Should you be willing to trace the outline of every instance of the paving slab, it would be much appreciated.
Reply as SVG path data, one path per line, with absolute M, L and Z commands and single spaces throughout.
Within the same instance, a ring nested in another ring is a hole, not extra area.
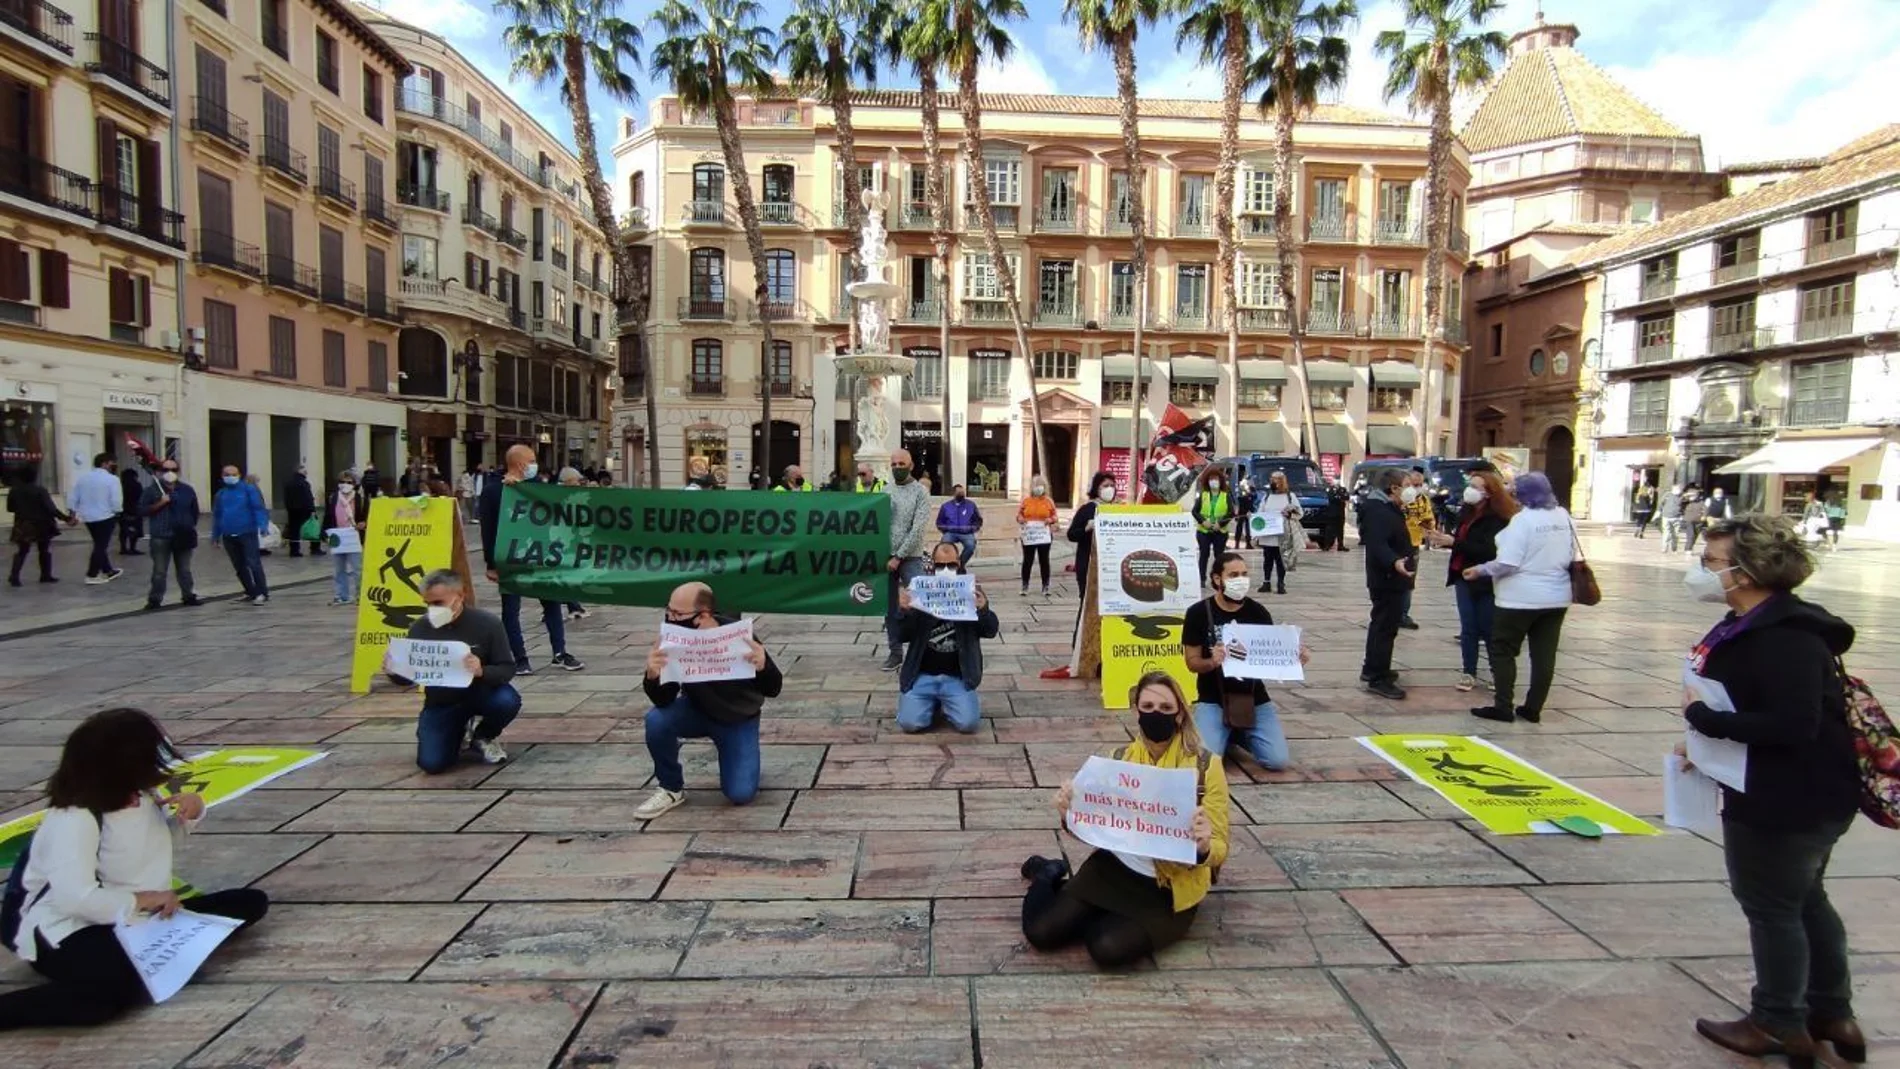
M 1519 888 L 1433 887 L 1429 888 L 1369 888 L 1343 891 L 1340 896 L 1405 964 L 1416 964 L 1608 958 L 1611 954 Z
M 1868 1065 L 1882 1066 L 1900 1055 L 1900 1015 L 1891 1011 L 1900 1004 L 1900 954 L 1850 954 L 1850 972 L 1852 976 L 1858 1022 L 1873 1048 L 1870 1052 Z M 1716 957 L 1676 961 L 1675 965 L 1728 1001 L 1736 1011 L 1746 1012 L 1750 1005 L 1750 992 L 1755 976 L 1751 957 Z M 1854 934 L 1850 929 L 1849 936 L 1851 948 Z
M 446 902 L 455 900 L 520 842 L 521 836 L 485 834 L 353 834 L 332 836 L 266 878 L 258 885 L 275 899 L 287 902 Z M 225 836 L 213 841 L 224 843 L 237 837 Z
M 714 902 L 678 969 L 680 978 L 923 976 L 929 973 L 932 932 L 930 902 L 918 900 L 903 902 L 830 901 Z
M 1716 881 L 1727 878 L 1721 849 L 1694 835 L 1670 828 L 1655 836 L 1607 835 L 1594 841 L 1565 834 L 1518 835 L 1492 835 L 1472 821 L 1463 826 L 1537 876 L 1541 881 L 1554 884 Z
M 809 790 L 799 792 L 783 824 L 787 830 L 803 831 L 854 830 L 866 828 L 920 830 L 957 830 L 960 825 L 960 800 L 955 790 L 857 790 Z
M 1365 822 L 1421 820 L 1420 814 L 1375 783 L 1355 782 L 1289 782 L 1270 784 L 1233 783 L 1229 793 L 1239 808 L 1233 819 L 1256 824 Z
M 496 981 L 666 977 L 672 974 L 707 911 L 705 904 L 630 901 L 542 902 L 495 902 L 442 949 L 421 977 L 433 981 Z
M 0 1065 L 13 1069 L 173 1069 L 240 1018 L 272 992 L 271 986 L 256 984 L 194 984 L 164 1004 L 135 1010 L 105 1026 L 83 1029 L 39 1029 L 0 1033 Z M 0 986 L 0 994 L 12 988 Z
M 1459 827 L 1433 822 L 1408 821 L 1392 823 L 1262 825 L 1252 831 L 1290 877 L 1302 889 L 1389 886 L 1434 886 L 1452 884 L 1507 884 L 1535 882 L 1533 877 L 1474 835 Z
M 1211 894 L 1197 908 L 1197 915 L 1186 939 L 1155 954 L 1156 965 L 1163 970 L 1246 969 L 1388 964 L 1396 960 L 1371 928 L 1332 891 L 1271 891 Z
M 467 890 L 466 898 L 476 901 L 513 900 L 537 901 L 649 899 L 656 893 L 689 841 L 687 834 L 614 833 L 536 834 L 520 838 L 520 843 Z
M 218 982 L 311 982 L 406 981 L 413 977 L 482 911 L 479 905 L 449 904 L 311 904 L 275 903 L 264 921 L 222 945 L 195 979 Z
M 451 832 L 459 830 L 500 800 L 494 791 L 354 790 L 342 793 L 290 822 L 284 830 L 291 832 Z
M 741 833 L 709 832 L 695 835 L 666 884 L 661 897 L 670 900 L 838 899 L 850 897 L 853 875 L 859 857 L 860 837 L 857 833 L 785 832 L 770 836 Z
M 1055 831 L 909 833 L 889 831 L 866 831 L 852 898 L 932 898 L 999 897 L 1023 893 L 1022 862 L 1031 855 L 1055 857 L 1062 851 Z
M 896 788 L 1029 787 L 1035 785 L 1022 746 L 1007 745 L 961 746 L 946 744 L 933 745 L 877 744 L 831 746 L 814 786 L 826 788 Z
M 931 933 L 931 972 L 936 976 L 985 975 L 1025 973 L 1093 972 L 1096 968 L 1081 943 L 1055 951 L 1040 951 L 1030 945 L 1022 933 L 1022 896 L 999 898 L 947 899 L 936 902 Z

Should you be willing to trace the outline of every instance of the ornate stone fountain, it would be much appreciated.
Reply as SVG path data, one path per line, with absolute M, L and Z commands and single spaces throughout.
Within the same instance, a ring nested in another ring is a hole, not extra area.
M 857 403 L 857 464 L 869 465 L 881 479 L 889 479 L 890 459 L 901 418 L 901 377 L 914 371 L 915 359 L 890 352 L 891 302 L 902 294 L 904 287 L 886 277 L 890 254 L 884 220 L 890 196 L 867 188 L 860 193 L 864 212 L 861 230 L 861 258 L 865 277 L 847 284 L 846 290 L 857 302 L 858 335 L 856 352 L 833 357 L 836 374 L 862 376 L 865 388 Z

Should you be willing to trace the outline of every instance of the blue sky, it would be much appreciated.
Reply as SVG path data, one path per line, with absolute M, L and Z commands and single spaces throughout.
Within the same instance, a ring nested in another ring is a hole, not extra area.
M 1900 0 L 1543 0 L 1546 20 L 1580 25 L 1579 49 L 1670 119 L 1702 136 L 1710 164 L 1823 153 L 1882 122 L 1900 122 L 1900 95 L 1892 92 L 1894 55 L 1900 55 Z M 1027 0 L 1033 18 L 1016 28 L 1016 57 L 984 73 L 985 88 L 1026 92 L 1114 93 L 1113 70 L 1106 56 L 1084 52 L 1060 16 L 1060 0 Z M 506 84 L 508 59 L 499 39 L 502 25 L 484 0 L 369 0 L 393 16 L 442 33 L 492 77 Z M 1137 55 L 1143 96 L 1217 97 L 1218 73 L 1175 47 L 1172 26 L 1149 32 Z M 1377 32 L 1402 25 L 1399 0 L 1360 0 L 1361 18 L 1352 35 L 1354 68 L 1342 99 L 1358 106 L 1382 108 L 1383 66 L 1371 50 Z M 552 93 L 517 85 L 512 87 L 549 128 L 571 144 L 568 122 Z M 1515 0 L 1496 16 L 1492 25 L 1508 34 L 1532 22 L 1537 0 Z M 621 0 L 621 14 L 643 23 L 655 0 Z M 604 151 L 617 105 L 596 100 Z M 792 0 L 765 0 L 770 23 L 781 21 Z M 632 111 L 644 121 L 647 101 L 662 90 L 648 82 Z M 894 74 L 881 84 L 910 84 Z

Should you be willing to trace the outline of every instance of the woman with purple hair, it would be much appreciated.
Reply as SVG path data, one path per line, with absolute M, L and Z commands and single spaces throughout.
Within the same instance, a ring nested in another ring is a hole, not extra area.
M 1517 718 L 1537 724 L 1553 681 L 1554 665 L 1564 617 L 1571 602 L 1570 566 L 1576 541 L 1573 523 L 1567 511 L 1558 504 L 1547 476 L 1534 471 L 1516 477 L 1512 490 L 1522 508 L 1496 537 L 1497 556 L 1491 561 L 1464 569 L 1465 581 L 1493 580 L 1495 601 L 1491 653 L 1495 685 L 1493 705 L 1471 708 L 1472 716 L 1508 724 Z M 1528 639 L 1530 649 L 1531 677 L 1524 705 L 1513 706 L 1517 654 Z

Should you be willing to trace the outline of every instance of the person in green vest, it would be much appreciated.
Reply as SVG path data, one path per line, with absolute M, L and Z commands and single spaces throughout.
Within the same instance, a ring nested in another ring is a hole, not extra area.
M 1224 469 L 1216 465 L 1209 465 L 1201 474 L 1192 512 L 1196 525 L 1196 536 L 1199 548 L 1199 573 L 1205 582 L 1209 572 L 1210 561 L 1219 559 L 1227 551 L 1228 531 L 1235 515 L 1233 495 L 1227 488 Z
M 776 492 L 813 492 L 816 488 L 805 479 L 799 466 L 795 464 L 787 466 L 784 470 L 782 483 L 771 488 Z
M 876 476 L 873 470 L 868 464 L 860 463 L 857 467 L 857 476 L 852 488 L 854 493 L 863 493 L 884 492 L 886 488 L 884 481 Z

